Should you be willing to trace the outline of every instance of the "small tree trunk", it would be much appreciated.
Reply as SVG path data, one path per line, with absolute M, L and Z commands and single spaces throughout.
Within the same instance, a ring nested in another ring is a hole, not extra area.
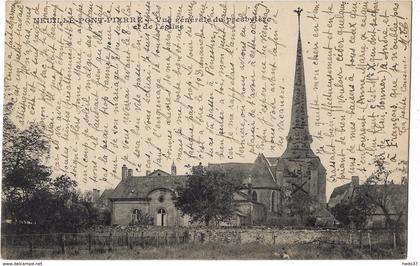
M 34 256 L 33 255 L 33 237 L 31 234 L 29 241 L 29 249 L 30 257 Z
M 109 246 L 108 248 L 109 252 L 112 252 L 113 248 L 113 235 L 111 230 L 109 237 Z
M 88 235 L 88 248 L 90 254 L 92 251 L 92 237 L 90 232 Z
M 393 247 L 395 251 L 397 247 L 396 238 L 396 234 L 394 231 L 393 236 Z
M 63 234 L 61 234 L 60 238 L 60 242 L 62 254 L 65 254 L 65 235 Z
M 129 247 L 129 234 L 130 233 L 126 232 L 126 245 L 128 249 Z

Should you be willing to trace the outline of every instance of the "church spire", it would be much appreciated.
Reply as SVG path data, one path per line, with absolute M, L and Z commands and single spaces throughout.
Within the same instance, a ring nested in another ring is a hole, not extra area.
M 299 8 L 293 11 L 297 13 L 298 19 L 298 34 L 296 58 L 295 74 L 292 109 L 291 116 L 291 122 L 288 136 L 287 137 L 287 147 L 283 157 L 294 158 L 303 158 L 315 156 L 310 147 L 312 141 L 312 137 L 309 132 L 308 123 L 307 103 L 306 98 L 306 91 L 304 71 L 300 25 L 302 8 Z

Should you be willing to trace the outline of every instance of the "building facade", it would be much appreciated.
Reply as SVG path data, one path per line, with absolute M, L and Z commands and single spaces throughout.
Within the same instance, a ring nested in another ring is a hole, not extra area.
M 156 170 L 144 176 L 132 176 L 132 170 L 123 165 L 122 170 L 122 179 L 115 189 L 110 199 L 111 205 L 111 224 L 115 224 L 126 225 L 140 223 L 148 223 L 160 226 L 186 226 L 188 223 L 188 219 L 181 216 L 180 212 L 175 207 L 173 199 L 176 195 L 176 188 L 179 186 L 184 186 L 188 176 L 184 175 L 176 175 L 176 168 L 173 164 L 171 174 L 160 170 Z M 150 219 L 150 221 L 144 221 L 144 219 Z

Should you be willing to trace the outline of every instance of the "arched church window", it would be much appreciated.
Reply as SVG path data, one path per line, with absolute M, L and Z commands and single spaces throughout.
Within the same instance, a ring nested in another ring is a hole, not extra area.
M 258 200 L 258 196 L 255 190 L 254 192 L 253 190 L 252 195 L 252 201 L 253 201 L 257 202 Z
M 271 212 L 274 212 L 275 210 L 275 194 L 273 190 L 271 193 L 271 202 L 270 206 Z

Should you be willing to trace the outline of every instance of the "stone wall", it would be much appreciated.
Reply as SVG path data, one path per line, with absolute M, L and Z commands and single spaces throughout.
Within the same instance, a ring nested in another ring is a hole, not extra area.
M 140 228 L 130 227 L 121 227 L 113 229 L 114 234 L 123 234 L 127 231 L 137 234 L 144 234 L 159 235 L 163 236 L 167 234 L 171 235 L 175 233 L 179 235 L 187 236 L 186 242 L 204 243 L 211 242 L 236 244 L 256 242 L 267 245 L 281 245 L 288 246 L 298 244 L 313 242 L 323 242 L 335 244 L 348 244 L 368 246 L 370 241 L 370 245 L 386 245 L 393 246 L 394 242 L 394 238 L 393 233 L 388 230 L 366 230 L 362 231 L 339 229 L 282 229 L 260 228 L 225 228 L 221 229 L 173 227 L 161 227 L 153 226 Z M 397 245 L 406 244 L 406 232 L 402 231 L 395 239 Z
M 301 243 L 316 242 L 325 242 L 339 244 L 347 244 L 360 245 L 360 240 L 363 245 L 369 245 L 369 240 L 371 245 L 380 244 L 384 244 L 393 245 L 394 238 L 393 233 L 387 230 L 362 231 L 344 230 L 328 230 L 324 229 L 320 230 L 310 229 L 303 230 L 293 229 L 212 229 L 198 229 L 196 230 L 189 230 L 190 235 L 196 235 L 196 240 L 203 242 L 207 242 L 242 243 L 247 243 L 258 242 L 262 244 L 273 245 L 271 244 L 284 245 L 292 245 Z M 405 243 L 406 236 L 404 231 L 396 241 L 402 241 Z

